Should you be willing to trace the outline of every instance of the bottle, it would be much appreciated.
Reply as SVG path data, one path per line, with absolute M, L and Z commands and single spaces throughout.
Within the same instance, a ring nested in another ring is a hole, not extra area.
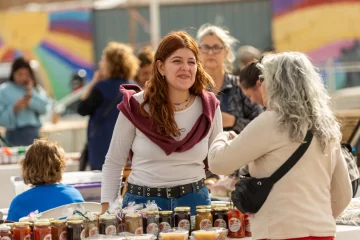
M 228 220 L 229 228 L 228 237 L 231 238 L 244 238 L 245 236 L 245 221 L 244 214 L 242 214 L 239 210 L 235 208 L 233 204 L 231 202 L 230 207 L 228 213 Z

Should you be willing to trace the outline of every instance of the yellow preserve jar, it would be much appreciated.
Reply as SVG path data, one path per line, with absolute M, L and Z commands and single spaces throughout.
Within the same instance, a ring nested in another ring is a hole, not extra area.
M 196 222 L 195 229 L 198 230 L 206 230 L 212 227 L 213 223 L 213 218 L 211 213 L 211 209 L 197 209 L 196 212 Z

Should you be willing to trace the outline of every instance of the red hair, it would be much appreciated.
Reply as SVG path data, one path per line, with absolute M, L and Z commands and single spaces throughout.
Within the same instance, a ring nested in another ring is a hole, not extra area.
M 150 118 L 152 122 L 157 128 L 158 133 L 165 136 L 173 136 L 177 137 L 180 136 L 180 130 L 175 121 L 174 113 L 175 109 L 172 103 L 169 99 L 168 86 L 167 81 L 163 79 L 163 78 L 157 67 L 156 63 L 158 60 L 164 63 L 166 59 L 179 49 L 184 48 L 190 49 L 194 54 L 197 66 L 197 70 L 194 83 L 189 90 L 192 95 L 199 96 L 203 91 L 213 87 L 214 83 L 211 77 L 206 73 L 201 64 L 199 58 L 199 50 L 195 41 L 189 34 L 183 31 L 179 31 L 175 32 L 172 32 L 162 39 L 155 54 L 155 58 L 153 64 L 153 74 L 150 80 L 146 82 L 144 93 L 144 101 L 140 107 L 140 113 L 144 116 Z M 149 112 L 147 112 L 144 107 L 148 104 L 149 106 Z

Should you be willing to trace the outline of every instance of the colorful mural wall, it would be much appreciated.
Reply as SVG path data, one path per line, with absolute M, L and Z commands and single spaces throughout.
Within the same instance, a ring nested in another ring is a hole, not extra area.
M 71 90 L 70 82 L 72 74 L 83 68 L 87 73 L 87 78 L 90 79 L 93 74 L 93 67 L 94 63 L 93 56 L 92 29 L 91 19 L 92 15 L 90 10 L 75 10 L 73 11 L 45 12 L 8 12 L 0 13 L 0 62 L 10 61 L 16 57 L 22 55 L 28 58 L 38 60 L 41 66 L 41 75 L 47 90 L 54 98 L 59 99 L 67 95 Z
M 360 47 L 359 43 L 360 35 L 360 0 L 272 0 L 273 18 L 273 39 L 276 50 L 283 51 L 295 50 L 307 53 L 314 63 L 320 65 L 324 65 L 331 57 L 336 62 L 349 62 L 360 61 Z M 348 87 L 360 85 L 360 73 L 347 73 L 340 71 L 336 73 L 336 88 Z

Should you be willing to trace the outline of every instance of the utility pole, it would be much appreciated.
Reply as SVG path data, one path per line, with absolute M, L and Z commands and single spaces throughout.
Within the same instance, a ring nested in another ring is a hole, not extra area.
M 159 0 L 149 0 L 150 23 L 150 28 L 151 44 L 154 50 L 155 49 L 156 49 L 160 40 L 161 33 L 160 32 L 160 7 Z

